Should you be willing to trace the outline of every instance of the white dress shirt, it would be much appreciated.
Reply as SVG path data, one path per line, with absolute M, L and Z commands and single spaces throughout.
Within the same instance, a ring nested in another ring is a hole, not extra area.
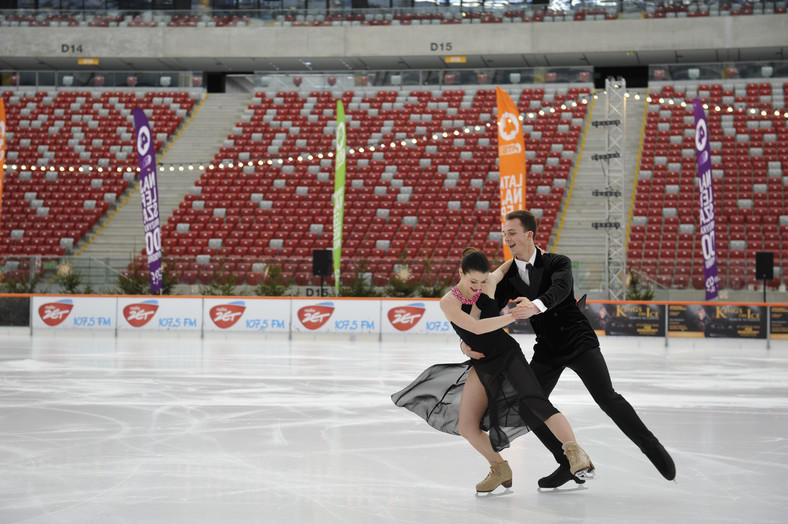
M 526 284 L 530 286 L 530 276 L 528 271 L 525 265 L 529 264 L 533 267 L 535 261 L 536 255 L 536 249 L 534 252 L 530 258 L 530 259 L 526 261 L 522 261 L 516 258 L 514 260 L 517 266 L 519 274 L 522 279 Z M 536 299 L 531 302 L 536 305 L 541 313 L 547 310 L 543 303 L 540 299 Z

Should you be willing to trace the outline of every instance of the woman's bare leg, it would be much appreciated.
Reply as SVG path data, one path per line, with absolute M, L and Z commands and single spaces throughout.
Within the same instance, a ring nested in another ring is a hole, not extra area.
M 587 454 L 577 443 L 571 427 L 565 416 L 561 413 L 557 413 L 546 420 L 545 424 L 559 441 L 563 444 L 562 448 L 569 463 L 570 472 L 575 475 L 581 478 L 585 478 L 593 472 L 595 468 Z
M 576 440 L 572 429 L 566 417 L 561 412 L 553 415 L 545 421 L 545 424 L 561 443 L 572 442 Z
M 490 464 L 496 464 L 504 461 L 501 455 L 493 450 L 488 434 L 480 429 L 480 422 L 487 408 L 487 395 L 473 367 L 464 385 L 460 405 L 458 429 L 461 435 L 468 440 L 471 445 L 487 459 Z

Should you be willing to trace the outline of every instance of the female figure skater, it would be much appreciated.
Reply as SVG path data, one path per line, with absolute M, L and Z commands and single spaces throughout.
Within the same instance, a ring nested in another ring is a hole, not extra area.
M 506 315 L 499 315 L 499 309 L 493 297 L 496 285 L 509 268 L 511 259 L 491 274 L 488 258 L 481 252 L 469 247 L 463 254 L 459 283 L 440 300 L 440 307 L 462 340 L 485 357 L 460 364 L 441 364 L 430 367 L 406 388 L 391 396 L 394 403 L 419 415 L 435 428 L 448 433 L 461 435 L 490 462 L 490 471 L 486 478 L 476 486 L 477 492 L 489 492 L 501 485 L 507 488 L 512 486 L 512 473 L 508 464 L 498 452 L 508 446 L 511 440 L 544 423 L 561 442 L 572 473 L 582 478 L 595 469 L 587 455 L 577 443 L 569 422 L 547 399 L 528 365 L 519 344 L 502 328 L 518 318 L 528 318 L 515 308 Z

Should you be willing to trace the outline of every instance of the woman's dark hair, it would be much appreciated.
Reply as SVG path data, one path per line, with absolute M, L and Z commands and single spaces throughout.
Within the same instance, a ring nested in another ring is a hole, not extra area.
M 464 274 L 470 271 L 478 271 L 484 273 L 490 272 L 490 264 L 485 254 L 481 251 L 472 247 L 468 247 L 463 252 L 463 256 L 461 264 L 461 268 Z

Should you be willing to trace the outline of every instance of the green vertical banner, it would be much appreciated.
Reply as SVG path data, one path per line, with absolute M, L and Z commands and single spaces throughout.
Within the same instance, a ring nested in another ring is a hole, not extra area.
M 337 104 L 336 118 L 337 124 L 335 162 L 335 188 L 333 196 L 333 264 L 335 283 L 335 295 L 339 295 L 340 275 L 340 269 L 344 207 L 346 164 L 346 132 L 344 108 L 342 101 L 338 99 Z

